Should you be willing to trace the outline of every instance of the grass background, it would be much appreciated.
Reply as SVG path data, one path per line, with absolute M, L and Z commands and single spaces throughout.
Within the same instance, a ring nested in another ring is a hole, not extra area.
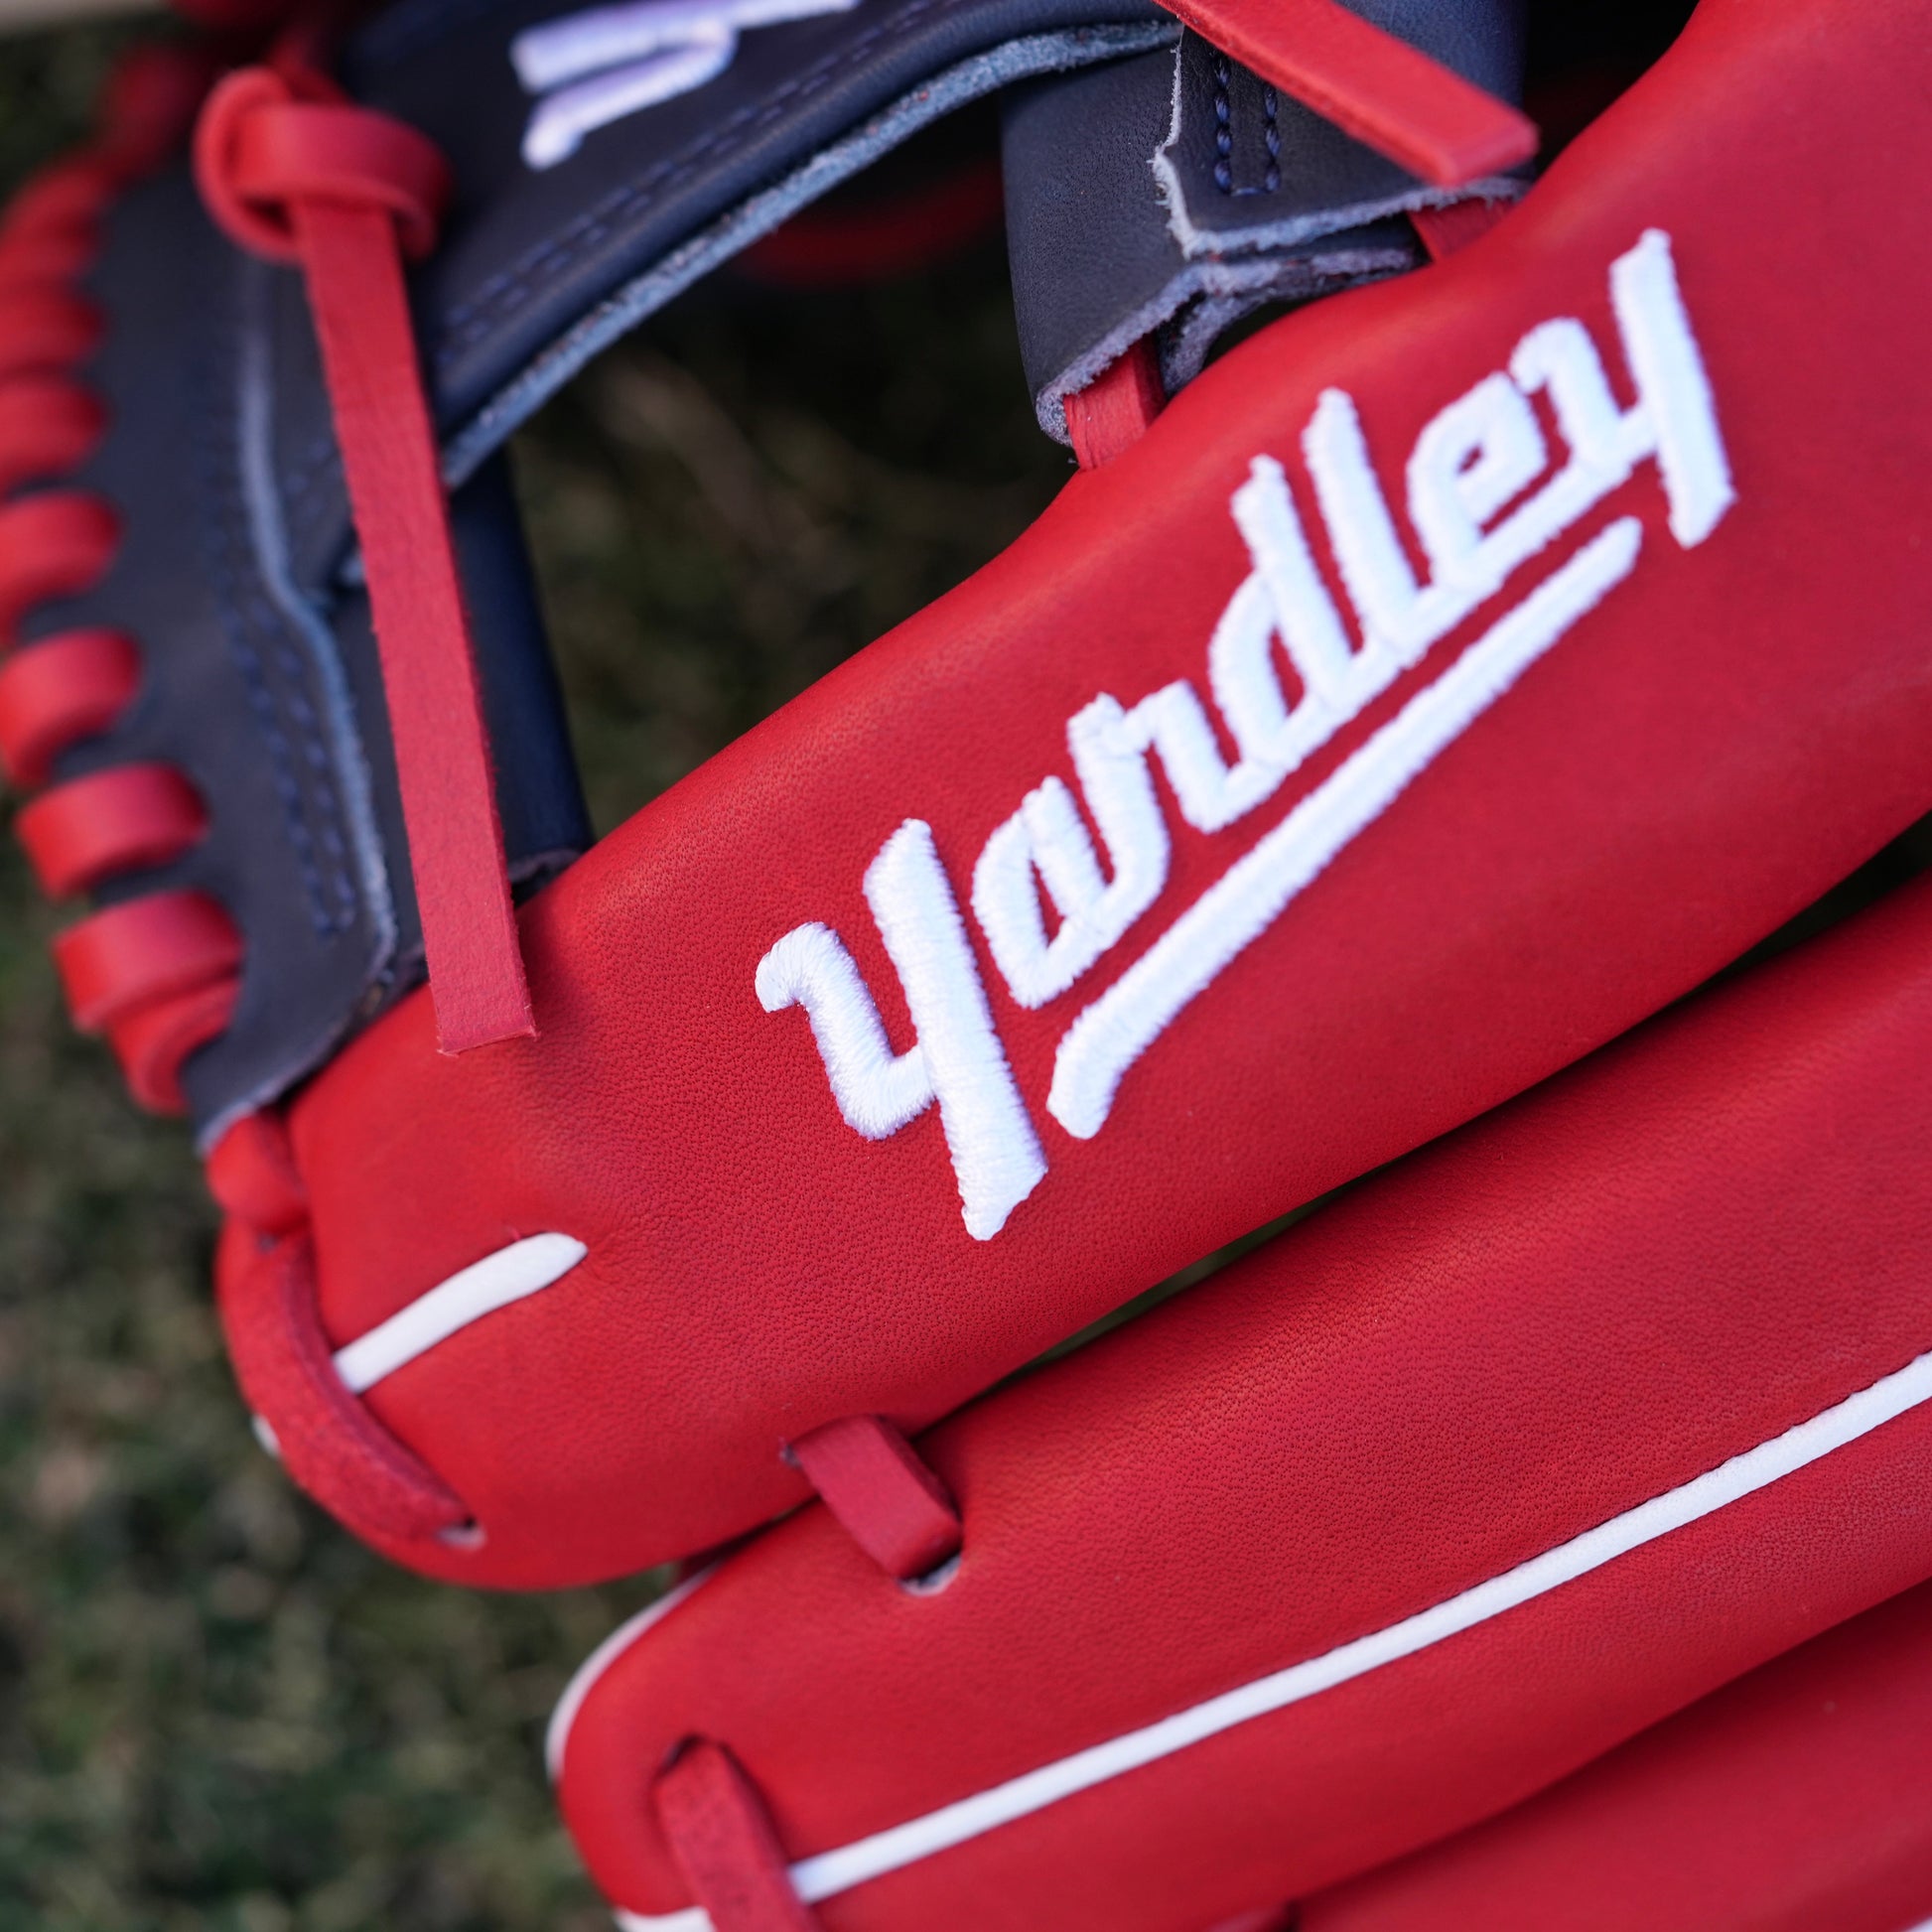
M 574 1663 L 654 1588 L 650 1578 L 597 1591 L 517 1598 L 461 1593 L 388 1570 L 297 1495 L 251 1442 L 223 1360 L 207 1291 L 213 1220 L 184 1129 L 135 1116 L 103 1051 L 69 1034 L 46 952 L 62 914 L 41 904 L 10 840 L 0 850 L 0 1927 L 38 1932 L 599 1932 L 609 1924 L 555 1820 L 540 1764 L 541 1727 Z M 936 276 L 848 296 L 775 299 L 745 287 L 709 289 L 621 348 L 528 430 L 516 451 L 534 549 L 597 823 L 606 830 L 827 668 L 965 574 L 1019 531 L 1066 474 L 1066 458 L 1036 433 L 1022 384 L 999 246 Z M 97 29 L 0 42 L 0 192 L 77 136 L 115 34 Z

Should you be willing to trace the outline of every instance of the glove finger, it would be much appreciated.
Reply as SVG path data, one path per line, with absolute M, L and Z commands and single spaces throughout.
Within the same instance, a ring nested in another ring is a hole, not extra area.
M 610 1645 L 566 1701 L 552 1737 L 564 1811 L 600 1883 L 638 1926 L 697 1927 L 654 1781 L 691 1738 L 727 1752 L 764 1804 L 798 1891 L 839 1932 L 1054 1926 L 1066 1932 L 1181 1932 L 1341 1880 L 1513 1804 L 1719 1685 L 1932 1574 L 1932 1523 L 1920 1503 L 1932 1464 L 1932 1184 L 1922 1156 L 1932 1111 L 1922 1072 L 1932 1041 L 1932 888 L 1919 888 L 1801 951 L 1719 989 L 1360 1188 L 1225 1274 L 931 1431 L 919 1445 L 962 1512 L 964 1553 L 944 1587 L 909 1590 L 879 1571 L 826 1509 L 809 1509 L 732 1558 L 650 1627 Z
M 1932 1919 L 1932 1811 L 1923 1800 L 1932 1780 L 1932 1588 L 1921 1587 L 1765 1665 L 1504 1817 L 1375 1874 L 1304 1902 L 1300 1932 L 1438 1932 L 1445 1927 L 1483 1927 L 1485 1932 L 1625 1932 L 1634 1924 L 1656 1932 L 1896 1932 Z

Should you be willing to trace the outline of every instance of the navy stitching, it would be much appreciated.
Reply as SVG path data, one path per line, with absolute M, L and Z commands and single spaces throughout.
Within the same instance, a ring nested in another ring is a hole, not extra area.
M 317 828 L 317 838 L 330 864 L 336 906 L 333 930 L 347 930 L 354 922 L 358 902 L 348 873 L 349 855 L 341 824 L 334 769 L 328 754 L 321 723 L 305 684 L 306 666 L 290 640 L 287 625 L 276 613 L 276 663 L 287 681 L 285 701 L 301 735 L 300 742 L 317 796 L 326 805 Z
M 292 538 L 309 539 L 320 524 L 337 521 L 346 497 L 339 451 L 332 432 L 326 429 L 315 438 L 304 458 L 292 469 L 283 488 L 284 516 Z M 333 482 L 334 487 L 325 491 L 321 485 Z
M 1267 157 L 1261 186 L 1235 187 L 1232 160 L 1234 141 L 1232 122 L 1232 68 L 1227 56 L 1215 55 L 1215 85 L 1213 98 L 1215 159 L 1212 174 L 1216 188 L 1225 196 L 1238 199 L 1279 192 L 1281 184 L 1281 140 L 1276 89 L 1270 84 L 1263 87 L 1263 142 Z
M 1218 190 L 1225 196 L 1234 194 L 1231 161 L 1232 147 L 1230 83 L 1230 64 L 1225 56 L 1216 54 L 1215 63 L 1215 85 L 1213 99 L 1215 161 L 1213 165 L 1213 180 Z

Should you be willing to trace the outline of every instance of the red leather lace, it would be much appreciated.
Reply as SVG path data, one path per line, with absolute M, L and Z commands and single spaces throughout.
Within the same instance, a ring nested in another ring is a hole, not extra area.
M 89 590 L 110 566 L 120 534 L 113 506 L 89 490 L 61 485 L 98 444 L 106 414 L 77 373 L 100 340 L 102 319 L 75 286 L 97 252 L 101 218 L 116 194 L 178 147 L 212 73 L 207 62 L 191 50 L 143 49 L 123 61 L 107 82 L 96 135 L 84 150 L 42 171 L 21 190 L 0 219 L 0 762 L 19 787 L 42 788 L 66 750 L 112 727 L 139 687 L 139 653 L 133 640 L 110 629 L 74 629 L 21 646 L 16 627 L 37 604 Z M 224 909 L 202 894 L 170 892 L 143 895 L 84 919 L 56 938 L 56 959 L 76 1025 L 109 1037 L 137 1099 L 158 1111 L 180 1111 L 179 1069 L 189 1054 L 226 1028 L 239 984 L 240 938 Z M 152 762 L 112 768 L 46 789 L 20 812 L 15 826 L 45 890 L 60 897 L 86 891 L 120 873 L 167 862 L 189 849 L 206 831 L 206 808 L 184 773 Z
M 1452 189 L 1505 171 L 1533 158 L 1541 137 L 1527 116 L 1333 0 L 1160 0 L 1176 18 L 1290 96 L 1432 185 Z M 1150 344 L 1138 344 L 1063 405 L 1070 440 L 1082 469 L 1098 467 L 1138 440 L 1166 400 Z M 1432 258 L 1439 258 L 1480 233 L 1496 215 L 1485 204 L 1473 203 L 1447 209 L 1418 211 L 1412 218 Z
M 784 1854 L 760 1795 L 725 1746 L 707 1738 L 691 1738 L 651 1786 L 652 1810 L 695 1901 L 704 1908 L 716 1932 L 817 1932 L 817 1918 L 800 1900 L 788 1873 Z
M 320 1315 L 307 1199 L 283 1119 L 271 1111 L 237 1119 L 208 1154 L 207 1179 L 225 1216 L 215 1268 L 217 1301 L 231 1361 L 249 1406 L 268 1428 L 275 1451 L 301 1486 L 358 1533 L 375 1542 L 463 1544 L 481 1536 L 460 1499 L 382 1425 L 338 1373 Z
M 964 1534 L 958 1508 L 941 1480 L 897 1428 L 880 1416 L 846 1416 L 792 1442 L 786 1455 L 810 1482 L 827 1508 L 872 1560 L 897 1581 L 909 1583 L 930 1577 L 960 1552 Z
M 1540 139 L 1535 124 L 1523 114 L 1334 0 L 1161 0 L 1165 7 L 1216 47 L 1350 135 L 1435 186 L 1457 187 L 1516 166 L 1534 156 Z
M 419 370 L 401 265 L 431 250 L 450 178 L 438 149 L 402 121 L 346 103 L 313 69 L 256 67 L 228 75 L 211 94 L 196 132 L 197 181 L 212 216 L 241 247 L 304 272 L 368 583 L 440 1043 L 450 1053 L 535 1032 L 511 902 L 486 733 L 433 435 Z

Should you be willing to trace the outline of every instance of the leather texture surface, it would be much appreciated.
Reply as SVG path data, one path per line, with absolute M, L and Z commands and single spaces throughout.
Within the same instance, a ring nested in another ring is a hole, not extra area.
M 1358 1188 L 1221 1275 L 929 1431 L 918 1448 L 959 1501 L 965 1536 L 959 1572 L 937 1594 L 911 1595 L 882 1576 L 824 1509 L 808 1509 L 727 1560 L 651 1628 L 601 1662 L 554 1744 L 564 1809 L 600 1884 L 626 1910 L 668 1916 L 688 1901 L 638 1795 L 651 1767 L 687 1734 L 718 1740 L 754 1780 L 827 1932 L 1183 1931 L 1335 1882 L 1511 1805 L 1721 1684 L 1932 1575 L 1932 1524 L 1921 1501 L 1932 1466 L 1932 1179 L 1922 1156 L 1932 1108 L 1921 1073 L 1932 1045 L 1932 887 L 1918 886 L 1844 929 L 1705 995 Z M 1473 1593 L 1474 1618 L 1204 1735 L 1180 1737 L 1063 1794 L 1036 1790 L 1004 1823 L 957 1819 L 946 1810 L 1164 1724 Z M 1704 1478 L 1902 1371 L 1917 1376 L 1915 1406 L 1691 1518 L 1619 1529 L 1596 1564 L 1484 1607 L 1500 1579 Z M 927 1853 L 888 1844 L 883 1872 L 846 1885 L 814 1870 L 941 1822 L 952 1835 Z M 1452 1912 L 1409 1923 L 1490 1925 Z
M 1620 1033 L 1733 959 L 1932 806 L 1932 686 L 1923 639 L 1932 550 L 1921 527 L 1932 402 L 1918 337 L 1926 253 L 1895 248 L 1899 208 L 1875 206 L 1852 119 L 1913 138 L 1929 52 L 1921 24 L 1871 0 L 1820 32 L 1809 0 L 1708 0 L 1675 50 L 1490 233 L 1443 264 L 1286 318 L 1215 364 L 1122 457 L 1078 479 L 1006 556 L 780 712 L 617 832 L 523 909 L 541 1040 L 445 1060 L 414 997 L 353 1042 L 293 1109 L 324 1331 L 341 1348 L 515 1238 L 557 1232 L 589 1252 L 557 1285 L 475 1322 L 367 1391 L 367 1409 L 471 1507 L 481 1542 L 382 1546 L 435 1573 L 510 1585 L 560 1585 L 711 1546 L 801 1499 L 782 1444 L 843 1415 L 876 1413 L 913 1432 L 1135 1293 L 1276 1215 L 1480 1113 Z M 1422 431 L 1503 366 L 1528 330 L 1577 318 L 1625 390 L 1607 277 L 1649 228 L 1668 232 L 1735 478 L 1736 501 L 1695 546 L 1674 537 L 1657 465 L 1646 462 L 1243 821 L 1208 835 L 1173 817 L 1170 873 L 1147 917 L 1074 989 L 1027 1007 L 1012 998 L 969 907 L 962 934 L 1046 1172 L 991 1239 L 970 1235 L 937 1108 L 875 1140 L 846 1124 L 805 1014 L 762 1007 L 759 964 L 782 937 L 816 921 L 840 934 L 897 1051 L 912 1029 L 862 884 L 885 845 L 919 820 L 962 906 L 987 840 L 1047 774 L 1068 771 L 1067 723 L 1104 692 L 1130 705 L 1183 677 L 1205 688 L 1207 643 L 1254 567 L 1229 505 L 1271 454 L 1317 532 L 1299 444 L 1325 391 L 1354 396 L 1376 470 L 1393 492 Z M 1630 572 L 1334 856 L 1130 1065 L 1100 1131 L 1076 1137 L 1047 1109 L 1062 1041 L 1226 877 L 1303 809 L 1324 813 L 1405 709 L 1593 544 L 1628 541 Z M 1835 271 L 1865 244 L 1899 263 L 1882 284 Z
M 1302 1905 L 1305 1932 L 1433 1932 L 1465 1926 L 1500 1932 L 1620 1932 L 1637 1923 L 1659 1932 L 1900 1932 L 1932 1918 L 1932 1589 L 1920 1587 L 1766 1665 L 1493 1823 Z
M 1416 266 L 1422 249 L 1401 211 L 1462 199 L 1515 197 L 1522 184 L 1498 177 L 1457 192 L 1433 189 L 1263 82 L 1192 33 L 1173 48 L 1015 88 L 1005 107 L 1003 142 L 1010 249 L 1023 357 L 1042 428 L 1064 442 L 1062 399 L 1143 336 L 1158 330 L 1171 390 L 1193 378 L 1219 334 L 1264 303 L 1301 300 Z M 1364 0 L 1353 9 L 1506 100 L 1520 99 L 1523 66 L 1522 0 Z

